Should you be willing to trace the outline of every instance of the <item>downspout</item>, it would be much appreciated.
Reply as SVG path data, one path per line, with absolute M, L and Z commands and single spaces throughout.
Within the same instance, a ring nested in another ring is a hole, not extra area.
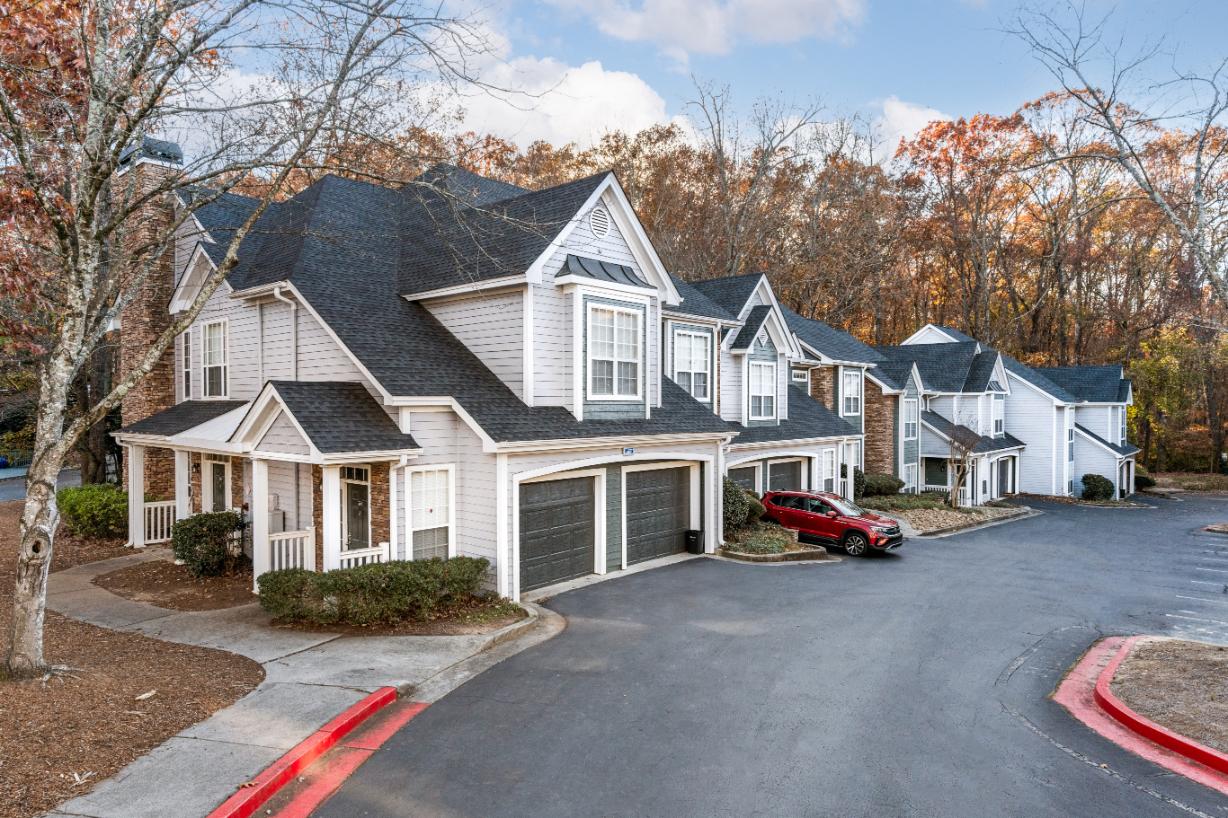
M 291 381 L 298 381 L 297 304 L 294 300 L 283 295 L 281 285 L 275 287 L 272 294 L 275 299 L 288 305 L 291 319 Z M 295 521 L 297 529 L 302 529 L 301 510 L 301 464 L 295 461 L 294 468 L 294 487 Z M 261 323 L 261 348 L 263 347 L 263 323 Z M 263 349 L 261 349 L 261 364 L 263 371 Z

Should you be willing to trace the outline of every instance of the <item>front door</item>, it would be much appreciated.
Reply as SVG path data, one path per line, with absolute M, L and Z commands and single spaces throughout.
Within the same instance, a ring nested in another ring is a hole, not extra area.
M 370 548 L 369 484 L 348 481 L 343 484 L 345 488 L 345 538 L 344 547 L 348 550 Z
M 1013 487 L 1011 484 L 1011 480 L 1013 473 L 1013 458 L 1007 457 L 998 461 L 997 496 L 1003 496 L 1013 492 Z

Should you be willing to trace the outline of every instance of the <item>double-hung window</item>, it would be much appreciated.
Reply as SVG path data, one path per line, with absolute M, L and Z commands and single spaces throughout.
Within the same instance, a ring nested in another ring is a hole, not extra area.
M 904 407 L 904 440 L 914 440 L 918 437 L 919 414 L 919 403 L 917 399 L 906 399 L 903 401 Z
M 600 305 L 590 305 L 588 314 L 589 398 L 638 400 L 641 396 L 641 314 L 639 310 Z
M 1004 394 L 997 393 L 993 395 L 992 407 L 993 427 L 993 432 L 995 436 L 1000 436 L 1004 434 L 1004 418 L 1005 398 Z
M 1073 428 L 1067 428 L 1068 461 L 1072 463 L 1075 459 L 1075 433 Z
M 862 375 L 859 369 L 844 370 L 842 385 L 842 403 L 844 415 L 861 415 L 862 386 Z
M 226 397 L 228 392 L 228 356 L 226 332 L 226 323 L 222 321 L 206 323 L 203 328 L 203 397 Z
M 909 493 L 915 493 L 918 489 L 917 480 L 918 482 L 918 467 L 916 463 L 904 465 L 903 473 L 905 485 L 904 490 Z
M 1125 445 L 1127 438 L 1127 410 L 1125 406 L 1123 406 L 1118 409 L 1119 415 L 1119 445 Z
M 436 557 L 446 558 L 450 555 L 452 542 L 452 498 L 451 483 L 452 471 L 448 468 L 436 468 L 409 472 L 411 551 L 414 560 Z
M 710 386 L 711 354 L 710 350 L 711 336 L 707 333 L 684 330 L 678 330 L 675 334 L 674 361 L 675 373 L 674 381 L 698 400 L 707 402 L 710 398 Z
M 768 420 L 775 419 L 776 375 L 776 364 L 772 362 L 764 362 L 752 361 L 749 366 L 749 386 L 750 420 Z
M 182 347 L 182 378 L 183 400 L 192 400 L 192 364 L 191 341 L 192 334 L 190 329 L 182 333 L 181 337 Z

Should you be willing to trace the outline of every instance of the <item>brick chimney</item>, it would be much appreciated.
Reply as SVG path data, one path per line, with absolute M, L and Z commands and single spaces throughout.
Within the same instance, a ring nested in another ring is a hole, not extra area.
M 175 286 L 174 245 L 171 241 L 120 318 L 119 341 L 119 370 L 121 378 L 136 367 L 157 338 L 171 323 L 169 307 Z M 164 181 L 182 162 L 182 153 L 176 144 L 145 138 L 140 148 L 131 148 L 121 160 L 124 174 L 115 181 L 114 187 L 134 195 L 147 191 Z M 169 408 L 175 404 L 175 363 L 173 346 L 164 353 L 155 366 L 123 399 L 121 405 L 122 422 L 125 426 Z M 173 202 L 169 197 L 153 200 L 131 220 L 127 233 L 133 246 L 140 246 L 169 229 L 174 219 Z M 145 460 L 146 492 L 156 499 L 171 499 L 174 495 L 174 459 L 170 449 L 147 449 Z

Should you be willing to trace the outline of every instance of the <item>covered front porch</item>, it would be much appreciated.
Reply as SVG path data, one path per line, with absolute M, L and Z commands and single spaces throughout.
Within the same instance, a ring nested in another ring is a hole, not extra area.
M 397 499 L 399 476 L 418 452 L 410 436 L 405 434 L 359 384 L 269 384 L 257 400 L 235 406 L 190 407 L 186 402 L 125 429 L 117 435 L 126 452 L 126 484 L 129 500 L 129 546 L 139 548 L 171 541 L 174 523 L 197 513 L 235 511 L 244 523 L 237 544 L 251 560 L 254 578 L 273 569 L 333 570 L 398 558 L 396 510 L 405 505 Z

